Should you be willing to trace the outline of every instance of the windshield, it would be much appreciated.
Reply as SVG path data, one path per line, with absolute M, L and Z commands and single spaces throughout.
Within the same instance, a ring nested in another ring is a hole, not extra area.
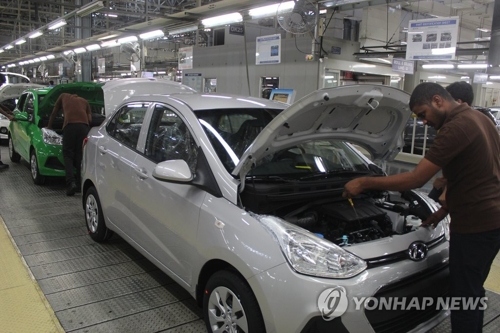
M 345 142 L 338 140 L 321 140 L 305 142 L 284 150 L 279 151 L 262 159 L 247 176 L 273 176 L 298 178 L 319 175 L 359 172 L 364 173 L 369 171 L 367 163 Z M 235 167 L 239 162 L 241 156 L 263 129 L 281 110 L 259 109 L 226 109 L 224 110 L 208 110 L 196 112 L 202 126 L 220 160 L 228 172 L 232 172 Z
M 238 163 L 240 158 L 243 153 L 267 124 L 282 110 L 276 109 L 267 109 L 259 108 L 257 109 L 225 109 L 196 111 L 196 114 L 203 128 L 219 158 L 228 172 L 232 171 Z

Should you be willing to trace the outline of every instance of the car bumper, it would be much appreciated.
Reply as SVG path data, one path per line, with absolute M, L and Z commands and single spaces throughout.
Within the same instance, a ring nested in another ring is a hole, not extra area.
M 43 145 L 36 150 L 39 167 L 39 171 L 41 175 L 46 176 L 65 176 L 64 161 L 63 157 L 62 146 L 50 145 Z
M 423 311 L 393 309 L 368 311 L 364 306 L 365 303 L 356 303 L 355 298 L 359 300 L 363 297 L 405 297 L 409 299 L 413 297 L 447 297 L 448 259 L 448 242 L 444 242 L 429 252 L 429 256 L 422 263 L 406 260 L 384 266 L 369 269 L 355 277 L 348 279 L 330 279 L 318 278 L 297 274 L 285 263 L 253 277 L 248 280 L 259 302 L 268 332 L 313 333 L 334 332 L 424 332 L 435 326 L 446 317 L 447 311 L 429 307 Z M 318 304 L 319 297 L 325 290 L 342 286 L 346 292 L 348 304 L 346 311 L 341 316 L 328 321 L 323 319 Z

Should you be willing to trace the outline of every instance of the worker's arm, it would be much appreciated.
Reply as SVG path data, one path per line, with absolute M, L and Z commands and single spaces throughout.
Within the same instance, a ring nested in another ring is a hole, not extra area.
M 0 103 L 0 113 L 7 117 L 8 119 L 12 121 L 14 118 L 9 112 L 9 110 L 2 105 Z
M 55 104 L 48 123 L 47 128 L 51 130 L 52 126 L 54 120 L 57 115 L 57 114 L 61 107 L 63 96 L 65 95 L 64 93 L 60 95 Z
M 87 102 L 86 111 L 88 119 L 88 123 L 90 127 L 92 119 L 92 114 L 91 109 L 89 104 Z
M 408 172 L 385 177 L 362 177 L 349 181 L 345 186 L 344 197 L 353 197 L 359 194 L 365 190 L 379 190 L 404 191 L 421 187 L 433 177 L 441 168 L 437 165 L 424 158 L 423 158 L 413 171 Z

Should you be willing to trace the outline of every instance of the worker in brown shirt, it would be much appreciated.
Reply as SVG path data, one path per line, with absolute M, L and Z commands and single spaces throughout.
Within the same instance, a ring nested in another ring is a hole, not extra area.
M 51 129 L 54 120 L 62 107 L 64 117 L 63 128 L 63 153 L 66 176 L 66 195 L 71 196 L 80 191 L 82 148 L 83 141 L 87 135 L 92 118 L 90 106 L 87 100 L 75 94 L 62 93 L 57 100 L 55 104 L 49 120 L 47 128 Z M 74 171 L 76 168 L 76 174 Z
M 449 213 L 451 217 L 451 228 L 449 255 L 450 283 L 450 296 L 455 299 L 466 300 L 459 303 L 460 309 L 451 311 L 451 320 L 452 332 L 482 332 L 483 310 L 479 307 L 468 308 L 463 302 L 467 301 L 478 302 L 485 294 L 483 284 L 487 277 L 492 263 L 500 248 L 500 136 L 490 120 L 479 112 L 473 112 L 467 104 L 459 105 L 441 85 L 427 82 L 417 85 L 410 98 L 410 109 L 425 123 L 439 131 L 430 149 L 413 171 L 385 177 L 363 177 L 354 179 L 345 185 L 344 197 L 353 197 L 365 190 L 375 189 L 401 191 L 422 187 L 427 182 L 441 169 L 447 181 L 446 201 L 448 208 L 441 207 L 431 221 L 424 221 L 423 226 L 435 225 Z

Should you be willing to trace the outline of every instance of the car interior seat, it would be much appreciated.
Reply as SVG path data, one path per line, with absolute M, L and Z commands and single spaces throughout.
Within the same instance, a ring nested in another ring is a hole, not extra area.
M 230 138 L 230 145 L 237 156 L 241 156 L 243 153 L 250 145 L 255 139 L 260 132 L 265 128 L 267 124 L 263 120 L 257 119 L 251 119 L 244 121 L 236 133 L 233 134 Z

